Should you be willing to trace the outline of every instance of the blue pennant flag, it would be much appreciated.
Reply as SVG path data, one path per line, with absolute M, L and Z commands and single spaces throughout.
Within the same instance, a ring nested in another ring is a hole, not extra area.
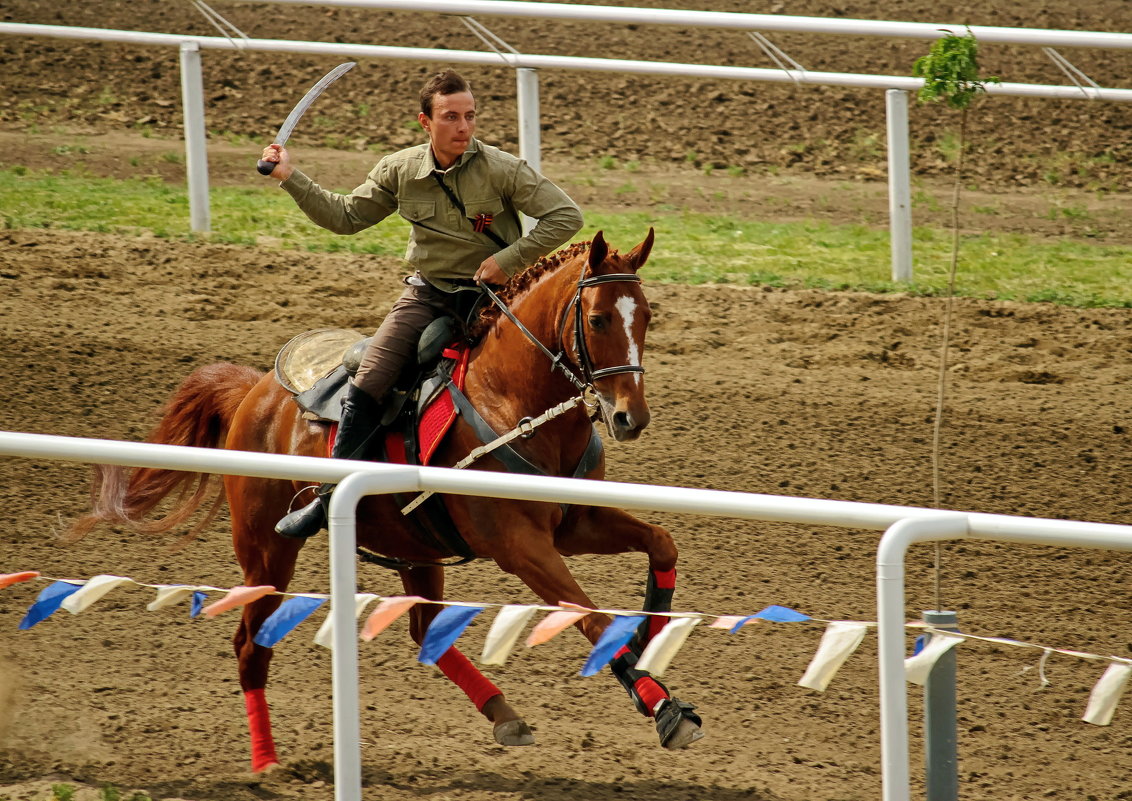
M 191 598 L 190 618 L 195 618 L 200 615 L 207 597 L 206 593 L 202 591 L 194 591 Z
M 434 664 L 450 648 L 476 616 L 485 611 L 483 607 L 449 606 L 442 609 L 430 625 L 426 633 L 418 659 L 422 664 Z
M 255 644 L 268 648 L 273 647 L 284 637 L 305 620 L 328 599 L 305 597 L 299 596 L 288 599 L 270 616 L 263 622 L 253 640 Z
M 29 608 L 17 629 L 24 630 L 29 629 L 45 619 L 59 609 L 62 603 L 67 597 L 81 589 L 83 585 L 60 581 L 56 581 L 41 591 L 36 600 Z
M 631 638 L 640 624 L 646 620 L 646 616 L 618 616 L 610 623 L 592 650 L 580 674 L 584 676 L 591 676 L 597 673 L 614 658 L 616 654 Z
M 740 620 L 730 629 L 730 633 L 735 633 L 750 621 L 754 619 L 760 619 L 775 622 L 802 622 L 812 619 L 808 616 L 788 607 L 776 605 L 771 605 L 756 613 L 745 617 Z

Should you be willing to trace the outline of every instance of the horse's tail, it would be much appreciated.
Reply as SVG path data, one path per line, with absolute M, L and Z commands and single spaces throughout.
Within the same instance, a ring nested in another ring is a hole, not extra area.
M 74 522 L 62 538 L 73 542 L 83 537 L 101 523 L 123 526 L 142 533 L 163 533 L 183 523 L 213 495 L 213 502 L 205 518 L 192 529 L 185 539 L 190 539 L 213 520 L 225 501 L 222 484 L 207 474 L 152 468 L 124 468 L 116 466 L 95 465 L 91 492 L 91 511 Z M 226 363 L 216 363 L 197 369 L 184 380 L 161 412 L 161 420 L 147 438 L 148 442 L 176 445 L 213 448 L 222 446 L 237 408 L 263 375 L 257 369 Z M 174 505 L 163 517 L 153 520 L 145 519 L 164 499 L 175 493 Z

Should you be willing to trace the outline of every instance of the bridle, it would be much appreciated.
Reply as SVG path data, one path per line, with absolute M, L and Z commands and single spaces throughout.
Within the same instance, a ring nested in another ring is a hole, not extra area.
M 579 392 L 595 391 L 594 382 L 613 375 L 629 373 L 644 374 L 644 366 L 630 364 L 594 369 L 585 335 L 581 295 L 584 289 L 606 283 L 619 282 L 641 283 L 641 278 L 633 273 L 614 273 L 580 278 L 576 285 L 576 290 L 570 302 L 563 311 L 560 321 L 558 335 L 560 349 L 557 354 L 553 353 L 520 321 L 500 298 L 482 281 L 478 282 L 480 287 L 507 318 L 534 344 L 551 360 L 551 369 L 559 369 Z M 576 372 L 567 360 L 567 352 L 565 342 L 565 329 L 573 308 L 575 322 L 573 347 L 575 363 L 581 375 Z

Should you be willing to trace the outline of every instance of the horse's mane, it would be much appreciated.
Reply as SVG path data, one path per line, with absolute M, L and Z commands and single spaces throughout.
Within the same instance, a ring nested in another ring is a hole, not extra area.
M 506 305 L 511 306 L 514 299 L 521 296 L 543 276 L 553 271 L 563 264 L 589 249 L 591 241 L 575 243 L 541 258 L 521 272 L 513 276 L 496 294 Z M 472 325 L 468 333 L 472 340 L 478 340 L 490 330 L 501 315 L 500 308 L 491 302 L 483 308 L 478 318 Z

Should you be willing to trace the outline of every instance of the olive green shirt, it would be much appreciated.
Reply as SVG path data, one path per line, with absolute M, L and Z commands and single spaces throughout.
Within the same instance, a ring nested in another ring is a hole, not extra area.
M 452 289 L 445 279 L 471 279 L 483 261 L 494 254 L 501 269 L 510 277 L 570 239 L 582 227 L 582 214 L 574 202 L 559 188 L 519 158 L 473 139 L 465 152 L 447 171 L 437 168 L 429 142 L 383 157 L 360 185 L 347 195 L 324 190 L 298 169 L 281 185 L 314 223 L 336 233 L 355 234 L 397 212 L 413 225 L 405 256 L 412 267 L 441 289 Z M 502 249 L 484 233 L 475 232 L 472 220 L 479 215 L 491 215 L 490 229 L 510 245 Z M 437 183 L 433 173 L 438 173 L 464 205 L 467 217 L 463 216 Z M 522 235 L 520 212 L 539 221 L 526 236 Z

